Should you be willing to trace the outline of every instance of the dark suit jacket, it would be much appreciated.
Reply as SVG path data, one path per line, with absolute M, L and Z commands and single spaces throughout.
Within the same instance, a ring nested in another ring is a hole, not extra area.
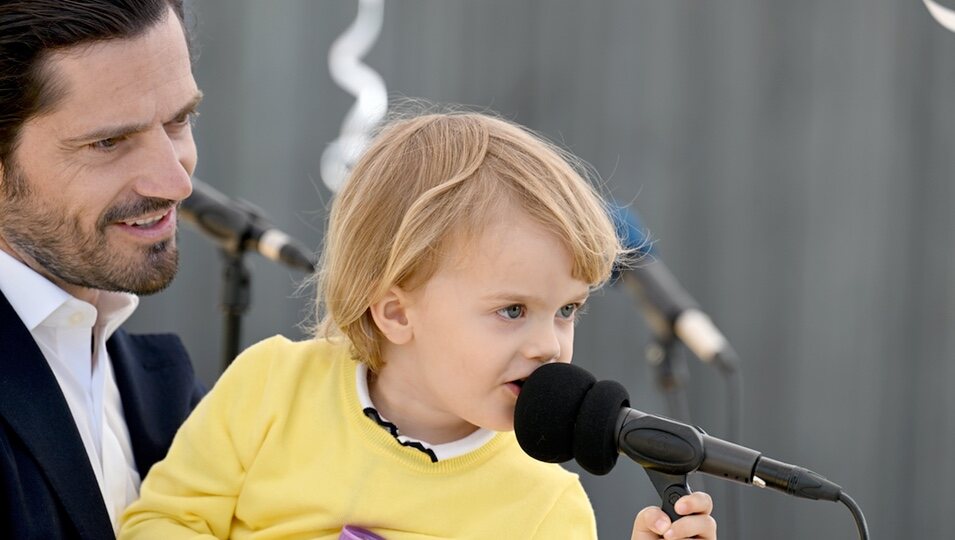
M 114 535 L 106 508 L 80 436 L 66 401 L 48 364 L 32 337 L 4 296 L 0 292 L 0 539 L 111 539 Z M 177 429 L 200 399 L 204 390 L 197 381 L 187 354 L 179 339 L 172 335 L 131 335 L 119 329 L 107 343 L 139 473 L 143 478 L 154 463 L 163 458 Z

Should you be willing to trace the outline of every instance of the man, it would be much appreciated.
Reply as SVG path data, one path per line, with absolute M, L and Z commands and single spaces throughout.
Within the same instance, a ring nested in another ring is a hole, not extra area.
M 178 203 L 189 195 L 197 155 L 190 124 L 201 96 L 194 81 L 182 18 L 182 0 L 4 0 L 0 5 L 0 538 L 113 538 L 123 507 L 136 498 L 140 481 L 152 464 L 163 457 L 177 428 L 202 395 L 184 349 L 174 335 L 132 336 L 119 329 L 138 304 L 137 294 L 150 294 L 165 288 L 177 269 L 176 227 Z

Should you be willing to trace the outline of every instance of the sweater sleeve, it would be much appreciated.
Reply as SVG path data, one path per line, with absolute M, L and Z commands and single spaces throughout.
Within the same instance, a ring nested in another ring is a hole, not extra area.
M 280 338 L 273 338 L 251 347 L 237 358 L 178 431 L 165 459 L 152 467 L 141 486 L 140 498 L 127 509 L 122 518 L 121 539 L 229 538 L 237 498 L 241 490 L 246 474 L 268 430 L 268 417 L 261 409 L 275 346 Z
M 533 537 L 540 540 L 559 538 L 590 539 L 596 539 L 597 535 L 595 517 L 591 504 L 580 482 L 575 478 L 556 499 L 553 506 L 543 519 Z

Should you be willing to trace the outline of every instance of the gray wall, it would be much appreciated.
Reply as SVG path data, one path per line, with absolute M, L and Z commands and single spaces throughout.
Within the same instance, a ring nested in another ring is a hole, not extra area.
M 919 0 L 532 1 L 405 0 L 387 3 L 383 34 L 366 61 L 383 75 L 392 94 L 492 108 L 547 135 L 594 165 L 613 195 L 639 209 L 669 266 L 722 328 L 742 357 L 744 416 L 742 443 L 782 460 L 803 464 L 841 484 L 862 506 L 877 539 L 950 536 L 950 510 L 955 507 L 955 362 L 955 187 L 955 36 L 934 23 Z M 353 19 L 357 5 L 347 0 L 196 0 L 197 78 L 206 95 L 197 128 L 199 176 L 226 192 L 259 204 L 283 229 L 319 249 L 330 195 L 318 177 L 320 152 L 334 137 L 352 98 L 332 83 L 325 64 L 329 45 Z M 181 333 L 203 378 L 212 383 L 219 372 L 219 261 L 212 244 L 184 225 L 182 270 L 170 290 L 144 301 L 132 324 L 138 330 L 169 330 Z M 595 299 L 580 327 L 575 359 L 604 378 L 619 379 L 630 388 L 634 408 L 664 413 L 665 404 L 642 357 L 650 338 L 638 309 L 623 290 L 607 289 Z M 856 531 L 844 507 L 745 488 L 741 493 L 744 523 L 724 523 L 724 533 L 741 526 L 744 538 L 853 538 Z M 250 255 L 254 286 L 243 346 L 278 332 L 302 338 L 297 325 L 307 313 L 307 299 L 294 294 L 301 276 Z M 657 500 L 639 466 L 621 462 L 610 476 L 582 478 L 594 501 L 602 538 L 625 538 L 636 510 Z M 690 406 L 694 422 L 715 435 L 726 433 L 726 385 L 714 369 L 691 361 Z M 709 480 L 720 520 L 727 484 Z

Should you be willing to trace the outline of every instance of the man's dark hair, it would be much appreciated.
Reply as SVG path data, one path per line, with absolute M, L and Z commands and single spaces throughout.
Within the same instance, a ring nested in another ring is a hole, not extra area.
M 27 120 L 50 109 L 62 94 L 62 90 L 46 68 L 48 56 L 57 50 L 96 42 L 137 37 L 164 20 L 170 6 L 183 22 L 183 0 L 0 0 L 0 164 L 7 166 L 17 144 L 20 129 Z

